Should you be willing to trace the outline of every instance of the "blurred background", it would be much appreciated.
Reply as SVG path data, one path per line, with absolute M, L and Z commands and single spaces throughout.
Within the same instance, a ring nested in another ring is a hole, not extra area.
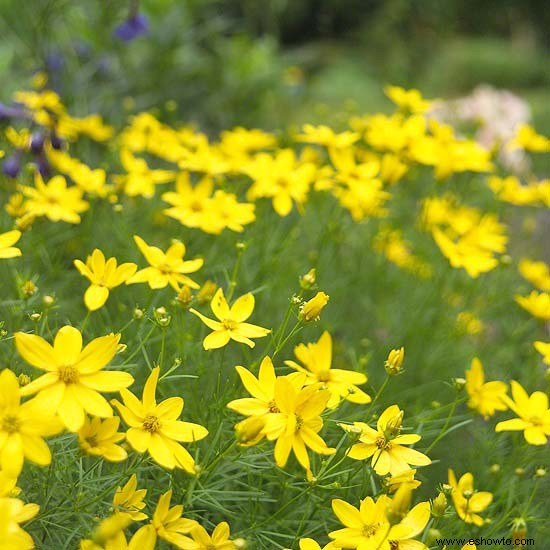
M 256 126 L 272 129 L 309 122 L 343 124 L 350 114 L 391 109 L 382 92 L 386 83 L 418 88 L 428 97 L 458 97 L 469 93 L 481 82 L 519 94 L 530 104 L 535 125 L 543 132 L 550 130 L 550 32 L 550 11 L 545 0 L 423 0 L 201 0 L 38 0 L 31 2 L 0 0 L 0 74 L 2 89 L 0 101 L 6 102 L 14 89 L 29 87 L 30 80 L 48 75 L 48 86 L 60 93 L 75 116 L 99 111 L 111 122 L 120 122 L 130 112 L 152 108 L 166 121 L 194 122 L 211 132 L 234 125 Z

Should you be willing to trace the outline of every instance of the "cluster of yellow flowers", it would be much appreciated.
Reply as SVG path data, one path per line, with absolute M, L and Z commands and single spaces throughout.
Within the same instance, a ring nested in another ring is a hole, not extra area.
M 357 224 L 390 216 L 391 202 L 406 175 L 427 166 L 438 182 L 463 172 L 493 173 L 492 153 L 429 116 L 431 104 L 416 91 L 389 86 L 385 91 L 396 106 L 395 113 L 352 118 L 342 133 L 325 126 L 306 125 L 284 142 L 268 132 L 238 128 L 222 132 L 217 141 L 190 127 L 172 128 L 148 113 L 135 114 L 119 135 L 96 114 L 81 119 L 70 116 L 54 91 L 18 92 L 13 97 L 50 138 L 40 145 L 48 170 L 34 170 L 34 184 L 16 182 L 4 209 L 14 220 L 14 228 L 0 234 L 0 260 L 26 255 L 24 234 L 44 220 L 79 224 L 96 202 L 103 201 L 117 211 L 157 196 L 166 204 L 159 216 L 175 219 L 187 228 L 216 236 L 226 230 L 240 233 L 253 222 L 264 198 L 280 218 L 303 212 L 313 193 L 329 194 Z M 246 418 L 235 424 L 236 442 L 243 448 L 274 441 L 274 464 L 282 470 L 294 456 L 311 487 L 348 459 L 364 462 L 374 488 L 377 474 L 382 486 L 355 504 L 333 498 L 332 509 L 343 528 L 328 532 L 328 549 L 388 550 L 425 549 L 427 525 L 448 513 L 446 497 L 450 497 L 459 520 L 481 527 L 486 521 L 481 515 L 493 501 L 491 492 L 474 490 L 473 473 L 465 472 L 458 481 L 453 469 L 435 499 L 412 505 L 412 493 L 420 484 L 416 468 L 433 464 L 428 455 L 438 439 L 422 452 L 412 447 L 423 438 L 403 428 L 404 411 L 395 403 L 378 412 L 373 408 L 391 378 L 403 373 L 404 348 L 394 349 L 387 355 L 385 383 L 373 397 L 360 388 L 369 380 L 364 372 L 333 367 L 333 336 L 324 330 L 317 341 L 295 345 L 294 357 L 276 366 L 279 353 L 305 324 L 318 320 L 330 297 L 320 290 L 307 301 L 303 296 L 315 286 L 315 269 L 300 278 L 302 292 L 293 298 L 283 325 L 277 331 L 250 323 L 256 305 L 255 290 L 233 299 L 236 283 L 234 275 L 225 289 L 208 280 L 201 284 L 193 279 L 206 263 L 202 257 L 187 258 L 187 246 L 178 238 L 165 243 L 133 234 L 134 243 L 146 262 L 145 267 L 107 255 L 94 244 L 86 260 L 71 257 L 72 264 L 90 283 L 82 296 L 89 315 L 104 307 L 112 291 L 122 285 L 145 283 L 153 291 L 169 288 L 197 326 L 202 322 L 211 331 L 201 341 L 205 352 L 241 343 L 252 349 L 260 338 L 269 343 L 262 358 L 234 368 L 249 396 L 231 400 L 226 407 Z M 83 453 L 114 463 L 125 461 L 133 451 L 169 471 L 180 470 L 197 477 L 202 469 L 188 448 L 209 435 L 207 427 L 181 418 L 185 400 L 177 394 L 157 402 L 157 390 L 166 373 L 152 363 L 143 386 L 130 390 L 141 374 L 127 365 L 111 365 L 125 346 L 120 333 L 100 336 L 83 345 L 85 320 L 80 330 L 67 323 L 47 340 L 38 334 L 16 331 L 13 339 L 20 358 L 43 373 L 32 379 L 11 366 L 0 373 L 0 545 L 10 550 L 33 548 L 35 543 L 21 525 L 38 514 L 40 506 L 18 499 L 17 481 L 28 461 L 43 467 L 53 463 L 48 438 L 71 433 Z M 114 494 L 112 513 L 100 522 L 91 538 L 80 540 L 81 550 L 153 550 L 159 538 L 182 550 L 238 550 L 245 541 L 231 539 L 229 525 L 222 521 L 210 533 L 195 520 L 183 517 L 183 505 L 170 506 L 173 490 L 161 494 L 151 519 L 144 512 L 147 489 L 138 489 L 135 473 Z M 497 267 L 506 251 L 509 230 L 497 215 L 462 203 L 456 194 L 424 194 L 418 219 L 453 268 L 461 268 L 473 279 Z M 550 436 L 548 396 L 540 390 L 529 395 L 518 381 L 505 382 L 498 380 L 486 382 L 482 362 L 476 357 L 458 385 L 466 388 L 469 407 L 487 419 L 498 412 L 511 411 L 518 417 L 498 422 L 495 431 L 523 431 L 526 443 L 543 447 Z M 384 220 L 371 245 L 395 265 L 422 279 L 430 279 L 435 271 L 399 230 Z M 540 321 L 550 322 L 550 269 L 545 262 L 522 259 L 517 266 L 522 276 L 538 290 L 514 297 L 519 305 Z M 489 176 L 488 185 L 500 200 L 517 205 L 550 206 L 550 181 L 522 183 L 514 177 Z M 121 168 L 117 174 L 91 167 L 73 156 L 69 145 L 84 135 L 100 143 L 112 142 Z M 550 141 L 523 125 L 508 146 L 538 152 L 550 151 Z M 7 140 L 24 154 L 37 146 L 28 130 L 6 130 Z M 363 421 L 330 418 L 348 403 L 355 404 Z M 322 431 L 330 422 L 342 439 L 335 447 Z M 550 343 L 538 340 L 533 345 L 550 365 Z M 458 318 L 474 335 L 476 318 L 463 311 Z M 300 550 L 321 549 L 314 539 L 301 538 Z M 161 328 L 167 327 L 166 310 L 155 310 Z M 215 320 L 197 310 L 208 303 Z M 285 333 L 294 306 L 296 326 Z M 53 169 L 58 173 L 50 177 L 41 174 Z M 310 452 L 325 458 L 312 460 Z

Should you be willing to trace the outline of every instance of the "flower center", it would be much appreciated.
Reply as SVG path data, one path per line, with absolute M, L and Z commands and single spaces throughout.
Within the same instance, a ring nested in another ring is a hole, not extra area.
M 224 319 L 222 323 L 224 328 L 229 331 L 237 329 L 238 325 L 239 324 L 235 321 L 231 319 Z
M 268 404 L 270 414 L 271 413 L 279 413 L 280 411 L 280 410 L 277 406 L 274 400 L 271 400 Z
M 97 447 L 98 443 L 98 439 L 96 433 L 85 438 L 85 442 L 92 448 L 93 448 Z
M 143 424 L 143 429 L 151 433 L 154 433 L 158 431 L 160 427 L 160 422 L 156 416 L 152 415 L 147 415 L 144 420 L 142 426 Z
M 19 420 L 17 416 L 13 415 L 6 415 L 2 420 L 2 430 L 9 434 L 14 433 L 19 431 Z
M 367 538 L 371 537 L 375 535 L 380 525 L 380 523 L 376 523 L 374 524 L 365 524 L 362 529 L 362 535 Z
M 304 422 L 302 417 L 298 415 L 295 415 L 296 419 L 296 424 L 295 431 L 299 431 L 301 428 Z
M 328 370 L 321 370 L 317 372 L 317 377 L 320 382 L 329 382 L 330 380 L 330 371 Z
M 541 417 L 537 416 L 533 416 L 529 418 L 528 421 L 536 426 L 540 426 L 542 425 L 542 421 Z
M 386 440 L 384 436 L 380 436 L 375 440 L 375 444 L 379 450 L 385 450 L 389 451 L 390 450 L 392 446 L 391 442 Z
M 73 365 L 69 365 L 59 367 L 58 372 L 59 380 L 67 384 L 73 383 L 77 381 L 78 375 L 78 371 Z

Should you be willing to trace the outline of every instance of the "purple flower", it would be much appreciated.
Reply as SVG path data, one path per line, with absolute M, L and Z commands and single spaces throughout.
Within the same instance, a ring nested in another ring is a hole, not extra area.
M 19 173 L 21 169 L 21 162 L 20 155 L 16 153 L 13 155 L 6 158 L 3 164 L 3 173 L 7 176 L 11 178 L 16 178 Z
M 129 16 L 128 19 L 114 30 L 114 36 L 119 39 L 125 42 L 129 42 L 140 36 L 147 34 L 149 31 L 149 23 L 148 19 L 144 14 L 136 13 Z
M 20 106 L 10 106 L 3 104 L 5 103 L 0 103 L 0 121 L 7 118 L 17 117 L 21 117 L 25 115 L 25 110 Z

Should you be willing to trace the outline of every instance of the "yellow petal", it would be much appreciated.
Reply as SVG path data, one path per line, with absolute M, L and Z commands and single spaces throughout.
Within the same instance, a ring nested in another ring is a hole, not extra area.
M 51 371 L 57 370 L 58 363 L 52 346 L 42 338 L 36 335 L 28 334 L 18 331 L 15 335 L 15 341 L 18 352 L 26 362 L 33 366 L 44 370 Z
M 216 349 L 225 346 L 229 342 L 230 338 L 230 331 L 226 330 L 218 330 L 209 334 L 203 341 L 203 346 L 205 350 Z
M 239 323 L 243 322 L 250 317 L 254 309 L 255 303 L 255 299 L 252 293 L 247 293 L 236 300 L 230 310 L 229 317 L 233 320 Z
M 77 361 L 79 355 L 82 348 L 82 336 L 79 330 L 69 325 L 66 325 L 57 332 L 54 342 L 54 351 L 58 365 L 74 365 Z
M 230 318 L 230 310 L 226 300 L 222 289 L 218 288 L 211 302 L 211 308 L 215 316 L 221 321 Z
M 84 301 L 87 308 L 91 311 L 95 311 L 103 306 L 107 300 L 109 295 L 109 291 L 106 287 L 93 284 L 86 290 L 84 297 Z

